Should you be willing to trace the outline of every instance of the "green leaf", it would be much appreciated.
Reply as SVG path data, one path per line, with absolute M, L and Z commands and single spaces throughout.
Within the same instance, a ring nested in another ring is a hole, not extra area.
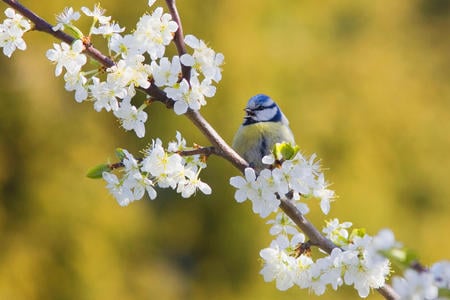
M 71 24 L 65 24 L 64 27 L 68 31 L 70 32 L 73 37 L 74 35 L 76 39 L 81 39 L 81 41 L 84 37 L 84 35 L 80 29 L 79 29 L 75 26 Z
M 288 160 L 292 159 L 299 151 L 299 146 L 295 145 L 294 146 L 289 143 L 283 142 L 285 143 L 276 143 L 274 146 L 273 151 L 274 155 L 277 160 L 282 160 L 280 159 Z
M 124 152 L 124 149 L 120 148 L 116 148 L 115 151 L 115 153 L 119 160 L 122 161 L 126 156 Z
M 93 179 L 97 179 L 102 178 L 103 171 L 104 172 L 112 171 L 111 170 L 110 165 L 106 164 L 100 164 L 89 170 L 86 176 L 89 178 Z
M 350 235 L 350 236 L 349 240 L 353 240 L 356 237 L 360 237 L 360 238 L 364 237 L 366 233 L 366 229 L 364 228 L 356 228 L 354 229 L 353 229 Z

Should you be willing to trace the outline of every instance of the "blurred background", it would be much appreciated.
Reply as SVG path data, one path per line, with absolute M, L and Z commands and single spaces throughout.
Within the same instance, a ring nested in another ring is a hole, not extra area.
M 305 154 L 317 153 L 338 196 L 327 219 L 334 218 L 349 221 L 373 234 L 388 226 L 394 231 L 397 239 L 417 252 L 423 263 L 430 264 L 437 260 L 450 259 L 450 23 L 450 0 L 357 1 L 353 0 L 298 1 L 247 0 L 185 0 L 178 3 L 186 33 L 193 33 L 225 56 L 223 79 L 214 98 L 201 112 L 227 141 L 231 140 L 243 117 L 243 108 L 248 98 L 257 93 L 267 93 L 278 102 L 289 119 L 298 143 Z M 357 299 L 357 292 L 348 287 L 319 298 L 297 288 L 284 292 L 277 291 L 273 283 L 264 283 L 260 270 L 259 250 L 270 245 L 269 225 L 252 213 L 250 203 L 237 205 L 227 179 L 239 173 L 218 157 L 212 157 L 202 177 L 213 189 L 213 195 L 183 200 L 173 191 L 160 191 L 157 200 L 144 199 L 122 209 L 108 193 L 103 181 L 86 179 L 85 174 L 92 166 L 114 159 L 114 149 L 121 146 L 137 154 L 152 138 L 159 137 L 168 142 L 179 129 L 189 142 L 207 145 L 205 138 L 185 119 L 157 104 L 150 108 L 146 138 L 142 140 L 120 129 L 117 122 L 108 112 L 96 113 L 90 103 L 76 104 L 71 93 L 64 91 L 62 78 L 54 78 L 54 68 L 44 56 L 55 41 L 52 37 L 36 32 L 26 34 L 27 52 L 15 52 L 12 58 L 0 57 L 0 299 Z M 129 31 L 146 9 L 147 2 L 110 1 L 100 4 Z M 97 1 L 52 1 L 45 4 L 23 0 L 24 4 L 52 23 L 65 6 L 92 8 Z M 316 205 L 307 217 L 322 228 L 324 217 Z M 383 299 L 374 291 L 369 299 Z

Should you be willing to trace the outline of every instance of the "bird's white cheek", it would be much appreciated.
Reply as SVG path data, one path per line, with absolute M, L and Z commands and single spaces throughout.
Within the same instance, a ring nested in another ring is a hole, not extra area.
M 263 121 L 271 120 L 277 113 L 277 108 L 275 107 L 273 108 L 267 108 L 263 110 L 258 112 L 257 114 L 258 116 L 258 120 Z

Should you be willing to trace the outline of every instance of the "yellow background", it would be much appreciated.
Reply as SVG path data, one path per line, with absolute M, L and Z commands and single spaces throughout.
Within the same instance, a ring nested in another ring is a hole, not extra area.
M 179 5 L 185 31 L 205 40 L 215 50 L 225 54 L 223 78 L 216 95 L 201 112 L 227 141 L 231 140 L 243 117 L 243 108 L 248 98 L 257 93 L 266 93 L 277 101 L 289 119 L 297 141 L 306 154 L 317 153 L 338 196 L 327 219 L 336 217 L 343 221 L 349 221 L 373 234 L 386 227 L 394 231 L 398 240 L 416 251 L 425 264 L 450 257 L 450 6 L 448 0 L 381 0 L 377 1 L 337 0 L 314 1 L 228 0 L 224 1 L 180 0 Z M 115 159 L 114 147 L 123 147 L 137 153 L 153 138 L 160 137 L 167 143 L 179 129 L 190 143 L 208 144 L 204 137 L 183 117 L 179 117 L 159 104 L 150 106 L 146 138 L 142 140 L 122 130 L 110 113 L 95 113 L 90 103 L 76 104 L 72 93 L 64 91 L 62 78 L 54 78 L 54 68 L 44 56 L 55 40 L 42 33 L 32 32 L 25 35 L 29 50 L 15 53 L 12 59 L 0 57 L 0 299 L 316 299 L 306 291 L 293 288 L 287 292 L 277 292 L 273 283 L 264 283 L 260 274 L 259 250 L 269 245 L 268 225 L 252 213 L 249 203 L 238 205 L 227 179 L 239 173 L 218 157 L 212 157 L 202 177 L 213 189 L 213 195 L 184 200 L 174 192 L 161 190 L 156 200 L 144 199 L 122 209 L 104 188 L 104 182 L 86 179 L 86 171 L 96 164 Z M 147 1 L 102 1 L 102 7 L 129 30 L 146 8 Z M 93 8 L 95 1 L 22 1 L 50 22 L 66 6 Z M 329 292 L 319 299 L 357 299 L 357 293 L 349 287 L 336 292 Z M 312 205 L 312 211 L 308 216 L 319 228 L 325 219 L 317 205 Z M 382 299 L 375 291 L 369 299 Z

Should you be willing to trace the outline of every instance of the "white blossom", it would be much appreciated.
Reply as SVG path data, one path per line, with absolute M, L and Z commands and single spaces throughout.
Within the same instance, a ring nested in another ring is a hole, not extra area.
M 198 190 L 207 195 L 211 194 L 212 191 L 209 185 L 203 182 L 198 178 L 198 174 L 192 171 L 188 170 L 186 172 L 185 170 L 186 179 L 179 182 L 177 188 L 177 192 L 181 194 L 183 198 L 188 198 L 191 196 Z
M 440 262 L 434 263 L 430 269 L 430 273 L 431 273 L 434 279 L 435 284 L 440 288 L 444 288 L 448 290 L 450 290 L 450 261 L 442 261 Z
M 329 239 L 335 244 L 340 246 L 348 244 L 349 233 L 347 229 L 351 227 L 352 223 L 351 222 L 347 222 L 339 223 L 339 220 L 336 218 L 329 221 L 326 221 L 326 226 L 322 231 L 328 239 Z
M 388 276 L 390 270 L 389 261 L 383 257 L 378 255 L 374 256 L 370 254 L 375 253 L 369 249 L 373 246 L 373 238 L 367 235 L 363 237 L 355 237 L 343 253 L 344 253 L 343 263 L 345 266 L 346 271 L 344 277 L 344 282 L 348 285 L 354 285 L 355 289 L 357 289 L 359 296 L 363 298 L 367 297 L 371 288 L 378 288 L 384 285 L 386 276 Z
M 176 141 L 172 141 L 168 143 L 168 148 L 166 149 L 170 152 L 176 152 L 186 150 L 189 148 L 186 145 L 186 140 L 184 139 L 179 131 L 176 131 L 176 137 L 175 135 Z
M 401 300 L 425 300 L 436 299 L 438 295 L 438 287 L 435 285 L 432 274 L 428 272 L 418 272 L 411 269 L 407 269 L 404 273 L 404 278 L 395 276 L 392 281 L 393 288 L 399 295 Z
M 66 7 L 61 14 L 60 14 L 56 17 L 57 23 L 57 25 L 53 26 L 52 29 L 54 31 L 63 30 L 66 25 L 72 24 L 72 21 L 76 21 L 80 18 L 80 14 L 78 11 L 74 11 L 72 7 Z
M 152 60 L 155 60 L 162 57 L 165 52 L 165 48 L 172 40 L 173 34 L 178 28 L 177 22 L 172 21 L 171 15 L 167 13 L 163 14 L 163 9 L 158 6 L 151 15 L 147 14 L 141 17 L 137 24 L 134 34 L 135 37 L 140 44 L 140 50 L 149 54 Z
M 124 101 L 120 103 L 120 104 L 118 109 L 114 111 L 114 115 L 120 119 L 120 122 L 123 128 L 127 130 L 134 130 L 137 136 L 141 138 L 145 136 L 145 123 L 147 119 L 147 113 L 140 108 L 137 108 L 128 101 Z
M 92 11 L 88 8 L 86 7 L 82 7 L 81 9 L 84 14 L 91 17 L 96 21 L 97 21 L 101 24 L 108 24 L 111 18 L 110 16 L 103 16 L 104 12 L 105 14 L 105 9 L 101 8 L 98 3 L 97 5 L 95 5 L 93 10 Z
M 274 219 L 268 221 L 267 224 L 273 224 L 270 229 L 269 231 L 271 235 L 277 235 L 281 234 L 288 235 L 295 235 L 299 233 L 297 227 L 293 221 L 284 213 L 283 212 L 279 212 Z
M 262 176 L 258 176 L 254 185 L 253 184 L 254 192 L 248 196 L 252 203 L 252 208 L 254 213 L 259 214 L 263 218 L 267 217 L 271 213 L 277 211 L 281 200 L 278 199 L 273 191 L 273 187 L 269 185 L 266 185 L 267 179 Z
M 199 155 L 193 155 L 183 156 L 183 163 L 187 169 L 191 169 L 195 173 L 197 173 L 199 169 L 203 169 L 206 168 L 206 164 L 202 156 L 198 154 Z M 178 130 L 176 133 L 176 141 L 172 141 L 168 143 L 167 151 L 176 153 L 180 151 L 187 151 L 195 149 L 194 147 L 189 147 L 186 145 L 186 141 Z
M 164 188 L 172 188 L 184 198 L 188 198 L 195 194 L 198 190 L 207 195 L 212 193 L 211 187 L 200 179 L 199 175 L 202 168 L 198 166 L 194 167 L 188 163 L 177 153 L 166 150 L 163 146 L 161 140 L 158 139 L 153 141 L 151 146 L 145 151 L 143 159 L 136 159 L 131 153 L 124 149 L 120 149 L 120 154 L 122 167 L 119 172 L 123 175 L 120 178 L 116 175 L 110 172 L 103 172 L 103 178 L 107 183 L 107 187 L 116 199 L 120 205 L 125 206 L 132 202 L 141 199 L 147 193 L 151 200 L 156 199 L 157 193 L 155 187 Z M 177 142 L 171 142 L 171 150 L 178 148 L 188 148 L 185 140 L 178 131 L 176 136 Z M 129 103 L 129 102 L 126 100 L 120 104 Z
M 95 35 L 101 35 L 104 37 L 110 37 L 114 35 L 115 34 L 123 32 L 125 29 L 124 27 L 120 27 L 120 25 L 116 23 L 107 23 L 97 27 L 93 28 L 91 33 Z
M 150 82 L 148 81 L 148 77 L 150 73 L 150 66 L 144 63 L 145 57 L 141 55 L 129 55 L 124 59 L 119 60 L 117 64 L 107 69 L 108 74 L 107 77 L 107 81 L 112 84 L 121 87 L 126 87 L 131 85 L 134 87 L 139 87 L 147 88 L 150 86 Z
M 54 48 L 47 51 L 46 55 L 48 59 L 56 64 L 55 75 L 58 76 L 62 73 L 64 67 L 69 73 L 75 73 L 79 72 L 81 68 L 86 62 L 87 58 L 82 52 L 84 48 L 83 42 L 81 40 L 77 40 L 71 45 L 64 42 L 60 44 L 54 44 Z
M 263 279 L 267 282 L 275 280 L 277 289 L 283 291 L 288 289 L 294 285 L 297 266 L 295 258 L 286 254 L 285 252 L 281 250 L 278 244 L 274 241 L 269 248 L 262 249 L 260 252 L 260 256 L 264 261 L 264 265 L 260 273 L 265 278 Z
M 152 176 L 155 177 L 156 181 L 160 187 L 166 188 L 168 187 L 175 188 L 180 180 L 184 179 L 184 168 L 182 164 L 182 157 L 177 154 L 173 154 L 166 152 L 162 146 L 162 142 L 158 139 L 153 142 L 151 149 L 149 149 L 147 154 L 143 161 L 142 167 L 142 171 L 147 172 Z
M 65 84 L 65 89 L 68 91 L 75 91 L 75 100 L 79 103 L 80 103 L 86 99 L 87 99 L 88 95 L 87 78 L 85 77 L 83 72 L 79 72 L 71 73 L 67 72 L 64 76 Z
M 305 197 L 311 196 L 319 199 L 321 208 L 323 213 L 328 214 L 330 207 L 330 202 L 334 196 L 334 192 L 326 188 L 327 185 L 318 165 L 315 161 L 314 154 L 308 161 L 298 152 L 292 159 L 284 160 L 281 165 L 272 169 L 274 170 L 266 169 L 261 171 L 257 180 L 253 183 L 251 189 L 247 192 L 252 192 L 245 198 L 249 198 L 253 204 L 254 211 L 262 216 L 266 216 L 271 212 L 276 211 L 276 207 L 280 202 L 278 197 L 285 197 L 290 193 L 290 200 L 301 212 L 305 214 L 309 212 L 309 208 L 308 204 L 302 201 L 302 196 Z M 275 157 L 271 155 L 263 157 L 263 162 L 270 164 L 275 161 Z
M 127 94 L 127 90 L 122 87 L 107 81 L 100 81 L 100 79 L 96 77 L 92 78 L 93 83 L 89 87 L 90 94 L 94 101 L 94 109 L 99 112 L 103 109 L 107 111 L 115 111 L 119 109 L 119 106 L 117 98 L 124 98 Z
M 201 106 L 205 105 L 206 103 L 205 97 L 210 97 L 214 95 L 215 91 L 215 87 L 211 86 L 208 81 L 199 82 L 196 77 L 192 77 L 189 84 L 185 78 L 178 84 L 173 87 L 166 87 L 164 90 L 171 99 L 175 100 L 174 109 L 175 113 L 179 115 L 186 113 L 188 109 L 199 110 Z
M 0 26 L 0 48 L 3 48 L 3 52 L 7 57 L 11 57 L 13 53 L 16 49 L 22 50 L 26 50 L 26 44 L 23 38 L 24 33 L 31 29 L 31 25 L 29 21 L 25 19 L 22 15 L 18 14 L 11 8 L 7 8 L 4 13 L 7 17 Z
M 191 66 L 196 72 L 200 72 L 204 75 L 205 79 L 215 81 L 216 83 L 220 81 L 222 77 L 221 72 L 221 65 L 223 64 L 224 58 L 223 54 L 219 53 L 215 53 L 211 48 L 207 47 L 205 43 L 201 40 L 192 35 L 185 35 L 185 43 L 195 51 L 192 55 L 188 54 L 182 55 L 180 59 L 183 64 L 187 66 Z
M 178 56 L 174 56 L 171 63 L 167 57 L 162 57 L 159 63 L 152 61 L 151 66 L 151 73 L 154 80 L 156 86 L 160 87 L 164 86 L 168 86 L 172 87 L 178 82 L 181 71 L 181 67 Z
M 126 174 L 126 177 L 131 177 L 138 173 L 140 173 L 140 168 L 138 160 L 128 151 L 124 149 L 122 149 L 122 153 L 123 153 L 125 157 L 123 158 L 122 162 L 124 166 L 124 170 Z
M 373 237 L 373 242 L 372 240 L 373 247 L 375 251 L 388 250 L 393 248 L 397 248 L 402 247 L 400 243 L 396 241 L 393 232 L 389 229 L 384 229 L 379 231 L 377 235 Z
M 142 51 L 140 49 L 140 43 L 135 36 L 131 34 L 127 34 L 123 36 L 117 33 L 111 35 L 108 46 L 110 50 L 116 53 L 121 55 L 122 58 L 125 58 L 129 56 L 138 55 L 142 54 Z
M 237 189 L 234 196 L 237 202 L 242 202 L 248 199 L 249 195 L 253 193 L 254 193 L 254 187 L 253 187 L 256 181 L 256 174 L 253 168 L 247 168 L 244 170 L 245 178 L 241 176 L 237 176 L 230 178 L 230 184 Z
M 107 183 L 107 188 L 116 199 L 120 206 L 126 206 L 130 203 L 134 201 L 135 199 L 131 190 L 127 185 L 123 184 L 123 182 L 119 181 L 118 177 L 114 174 L 108 172 L 104 172 L 103 174 L 103 178 Z
M 326 188 L 327 187 L 327 183 L 325 181 L 324 176 L 321 172 L 318 177 L 312 194 L 316 197 L 320 199 L 321 199 L 320 205 L 321 209 L 324 214 L 328 214 L 330 210 L 330 202 L 334 197 L 334 191 L 331 190 Z
M 169 98 L 175 100 L 174 108 L 174 112 L 178 115 L 185 114 L 189 107 L 189 105 L 192 101 L 192 107 L 199 109 L 198 102 L 191 100 L 195 100 L 190 95 L 190 88 L 189 84 L 186 79 L 183 79 L 177 86 L 164 88 L 164 90 Z

